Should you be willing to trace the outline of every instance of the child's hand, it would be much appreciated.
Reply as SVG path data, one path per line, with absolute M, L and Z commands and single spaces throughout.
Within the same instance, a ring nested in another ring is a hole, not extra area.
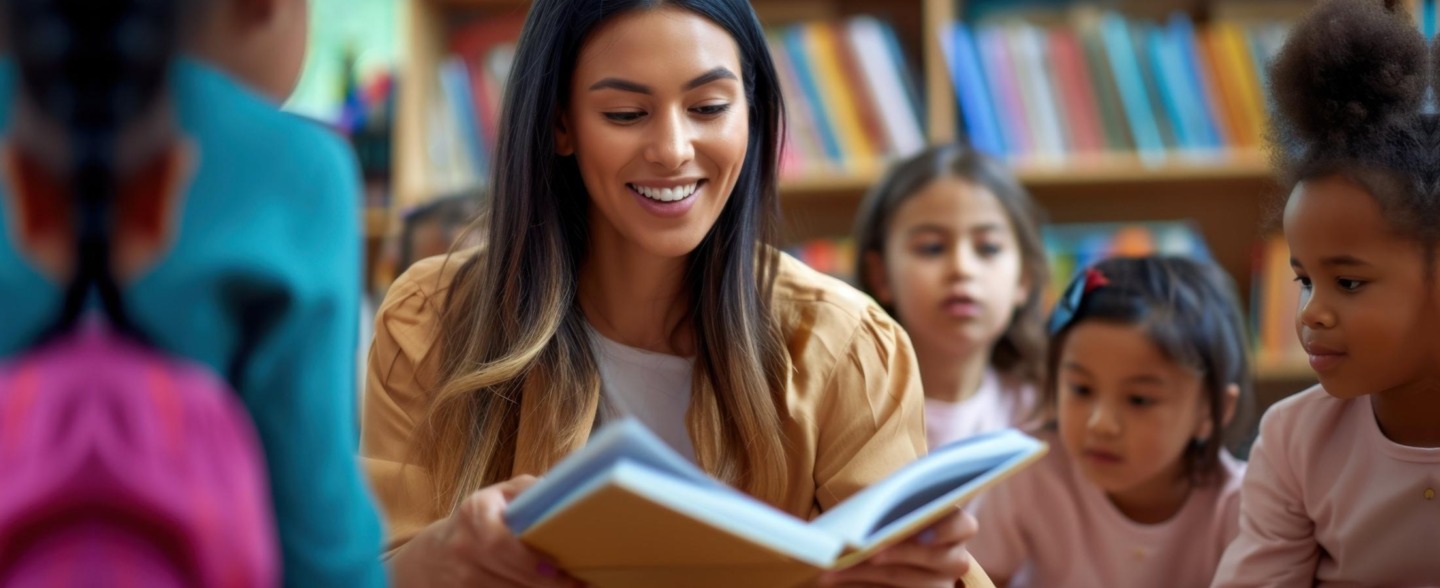
M 451 516 L 429 526 L 395 555 L 391 562 L 392 578 L 395 586 L 420 586 L 441 588 L 483 586 L 517 586 L 551 588 L 574 588 L 583 584 L 566 575 L 518 540 L 504 523 L 503 514 L 507 504 L 536 481 L 536 477 L 525 475 L 476 491 L 464 500 Z
M 954 588 L 971 567 L 972 559 L 963 545 L 977 533 L 977 522 L 968 514 L 958 510 L 913 538 L 887 548 L 862 563 L 850 568 L 822 576 L 818 583 L 822 586 L 886 586 L 900 588 Z

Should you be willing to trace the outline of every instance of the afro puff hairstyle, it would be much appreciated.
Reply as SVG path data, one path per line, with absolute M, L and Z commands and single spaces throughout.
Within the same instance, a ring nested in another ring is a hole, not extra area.
M 1340 174 L 1364 186 L 1376 199 L 1397 230 L 1430 246 L 1440 242 L 1440 154 L 1436 115 L 1424 113 L 1427 91 L 1434 93 L 1434 53 L 1395 0 L 1323 0 L 1294 29 L 1270 67 L 1275 113 L 1271 132 L 1276 166 L 1287 186 L 1319 176 Z

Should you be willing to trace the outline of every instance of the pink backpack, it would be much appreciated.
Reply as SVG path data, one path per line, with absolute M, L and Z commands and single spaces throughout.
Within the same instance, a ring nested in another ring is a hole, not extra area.
M 277 541 L 261 449 L 247 412 L 225 383 L 201 365 L 171 357 L 117 335 L 102 321 L 94 321 L 0 365 L 0 588 L 43 586 L 226 587 L 275 586 L 280 576 Z

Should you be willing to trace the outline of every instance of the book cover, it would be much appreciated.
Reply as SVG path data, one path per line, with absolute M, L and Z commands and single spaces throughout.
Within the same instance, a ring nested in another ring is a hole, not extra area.
M 1178 121 L 1172 118 L 1164 107 L 1157 62 L 1161 58 L 1158 53 L 1160 37 L 1158 27 L 1149 21 L 1131 21 L 1129 25 L 1134 57 L 1137 63 L 1143 90 L 1147 97 L 1161 140 L 1164 150 L 1169 151 L 1183 148 L 1182 140 L 1186 139 L 1178 128 Z
M 775 587 L 800 585 L 827 570 L 852 566 L 888 546 L 907 539 L 955 510 L 956 506 L 1043 456 L 1047 444 L 1012 429 L 978 436 L 937 448 L 837 505 L 812 521 L 805 522 L 712 479 L 672 450 L 635 420 L 624 419 L 601 428 L 584 448 L 557 464 L 547 475 L 513 501 L 505 513 L 506 523 L 524 543 L 548 556 L 571 575 L 596 587 L 724 586 Z
M 1076 22 L 1076 29 L 1083 51 L 1086 65 L 1089 72 L 1107 148 L 1111 151 L 1122 152 L 1135 150 L 1133 135 L 1128 123 L 1118 84 L 1107 56 L 1100 30 L 1098 17 L 1082 15 Z
M 824 100 L 820 83 L 817 81 L 815 60 L 808 47 L 802 25 L 793 25 L 785 29 L 781 35 L 792 66 L 791 70 L 795 75 L 805 100 L 813 114 L 813 119 L 828 161 L 843 166 L 847 160 L 837 135 L 837 117 L 833 112 L 833 105 Z
M 1137 152 L 1144 161 L 1155 162 L 1163 158 L 1166 147 L 1157 123 L 1157 118 L 1147 91 L 1136 49 L 1132 42 L 1130 28 L 1122 17 L 1111 12 L 1103 15 L 1099 26 L 1101 38 L 1116 81 Z
M 1006 147 L 998 125 L 998 117 L 987 92 L 979 57 L 969 25 L 958 21 L 952 28 L 948 42 L 942 43 L 966 133 L 972 147 L 981 152 L 997 157 L 1005 157 Z
M 1019 95 L 1019 88 L 1003 31 L 995 27 L 986 26 L 978 29 L 977 46 L 980 51 L 989 85 L 994 93 L 993 102 L 996 109 L 1008 154 L 1013 158 L 1031 157 L 1037 151 Z
M 896 150 L 889 142 L 889 137 L 882 120 L 881 107 L 875 101 L 855 46 L 851 39 L 848 27 L 844 22 L 833 22 L 824 24 L 829 30 L 835 57 L 839 66 L 842 80 L 845 85 L 860 123 L 863 137 L 871 149 L 873 157 L 881 157 L 892 153 Z
M 1057 93 L 1062 106 L 1066 125 L 1069 130 L 1072 150 L 1078 153 L 1092 153 L 1105 151 L 1106 142 L 1094 90 L 1093 78 L 1086 64 L 1083 49 L 1074 31 L 1066 27 L 1056 27 L 1050 31 L 1050 55 Z
M 853 86 L 842 70 L 839 57 L 840 53 L 833 31 L 827 23 L 812 22 L 801 25 L 810 63 L 815 69 L 813 73 L 823 100 L 827 101 L 827 107 L 848 171 L 860 170 L 875 164 L 877 151 L 864 130 L 864 126 L 854 98 Z
M 487 17 L 467 24 L 455 31 L 450 38 L 450 52 L 461 57 L 470 70 L 471 93 L 475 103 L 474 107 L 483 141 L 493 150 L 496 141 L 506 79 L 502 77 L 497 78 L 494 73 L 499 61 L 506 61 L 506 71 L 525 20 L 522 15 Z
M 801 89 L 788 49 L 774 30 L 767 31 L 767 38 L 782 93 L 785 98 L 786 114 L 785 136 L 786 148 L 782 158 L 782 176 L 789 177 L 813 173 L 815 169 L 826 165 L 826 153 L 816 126 L 815 115 L 806 95 Z
M 1213 30 L 1207 27 L 1200 30 L 1196 37 L 1197 59 L 1204 74 L 1209 93 L 1207 98 L 1213 110 L 1215 119 L 1222 129 L 1221 133 L 1227 145 L 1231 147 L 1252 148 L 1257 147 L 1250 133 L 1242 127 L 1239 111 L 1240 104 L 1239 91 L 1231 77 L 1235 73 L 1223 69 Z
M 919 130 L 920 121 L 924 120 L 923 113 L 925 106 L 919 95 L 920 90 L 911 66 L 911 61 L 906 58 L 897 33 L 889 23 L 877 19 L 865 17 L 857 17 L 857 22 L 870 22 L 872 30 L 877 30 L 886 48 L 889 61 L 893 67 L 889 70 L 896 74 L 898 82 L 895 88 L 909 106 L 909 110 L 912 114 Z M 921 142 L 909 150 L 913 152 L 924 148 L 924 132 L 920 131 Z

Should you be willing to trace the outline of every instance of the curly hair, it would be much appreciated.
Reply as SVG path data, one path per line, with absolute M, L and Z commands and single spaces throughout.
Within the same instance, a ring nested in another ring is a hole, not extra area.
M 1275 107 L 1271 136 L 1275 164 L 1284 183 L 1291 186 L 1310 178 L 1338 174 L 1357 182 L 1375 197 L 1386 217 L 1400 233 L 1431 245 L 1439 241 L 1440 183 L 1436 182 L 1440 164 L 1436 115 L 1423 112 L 1427 91 L 1434 92 L 1433 52 L 1396 1 L 1324 0 L 1296 26 L 1269 68 Z

